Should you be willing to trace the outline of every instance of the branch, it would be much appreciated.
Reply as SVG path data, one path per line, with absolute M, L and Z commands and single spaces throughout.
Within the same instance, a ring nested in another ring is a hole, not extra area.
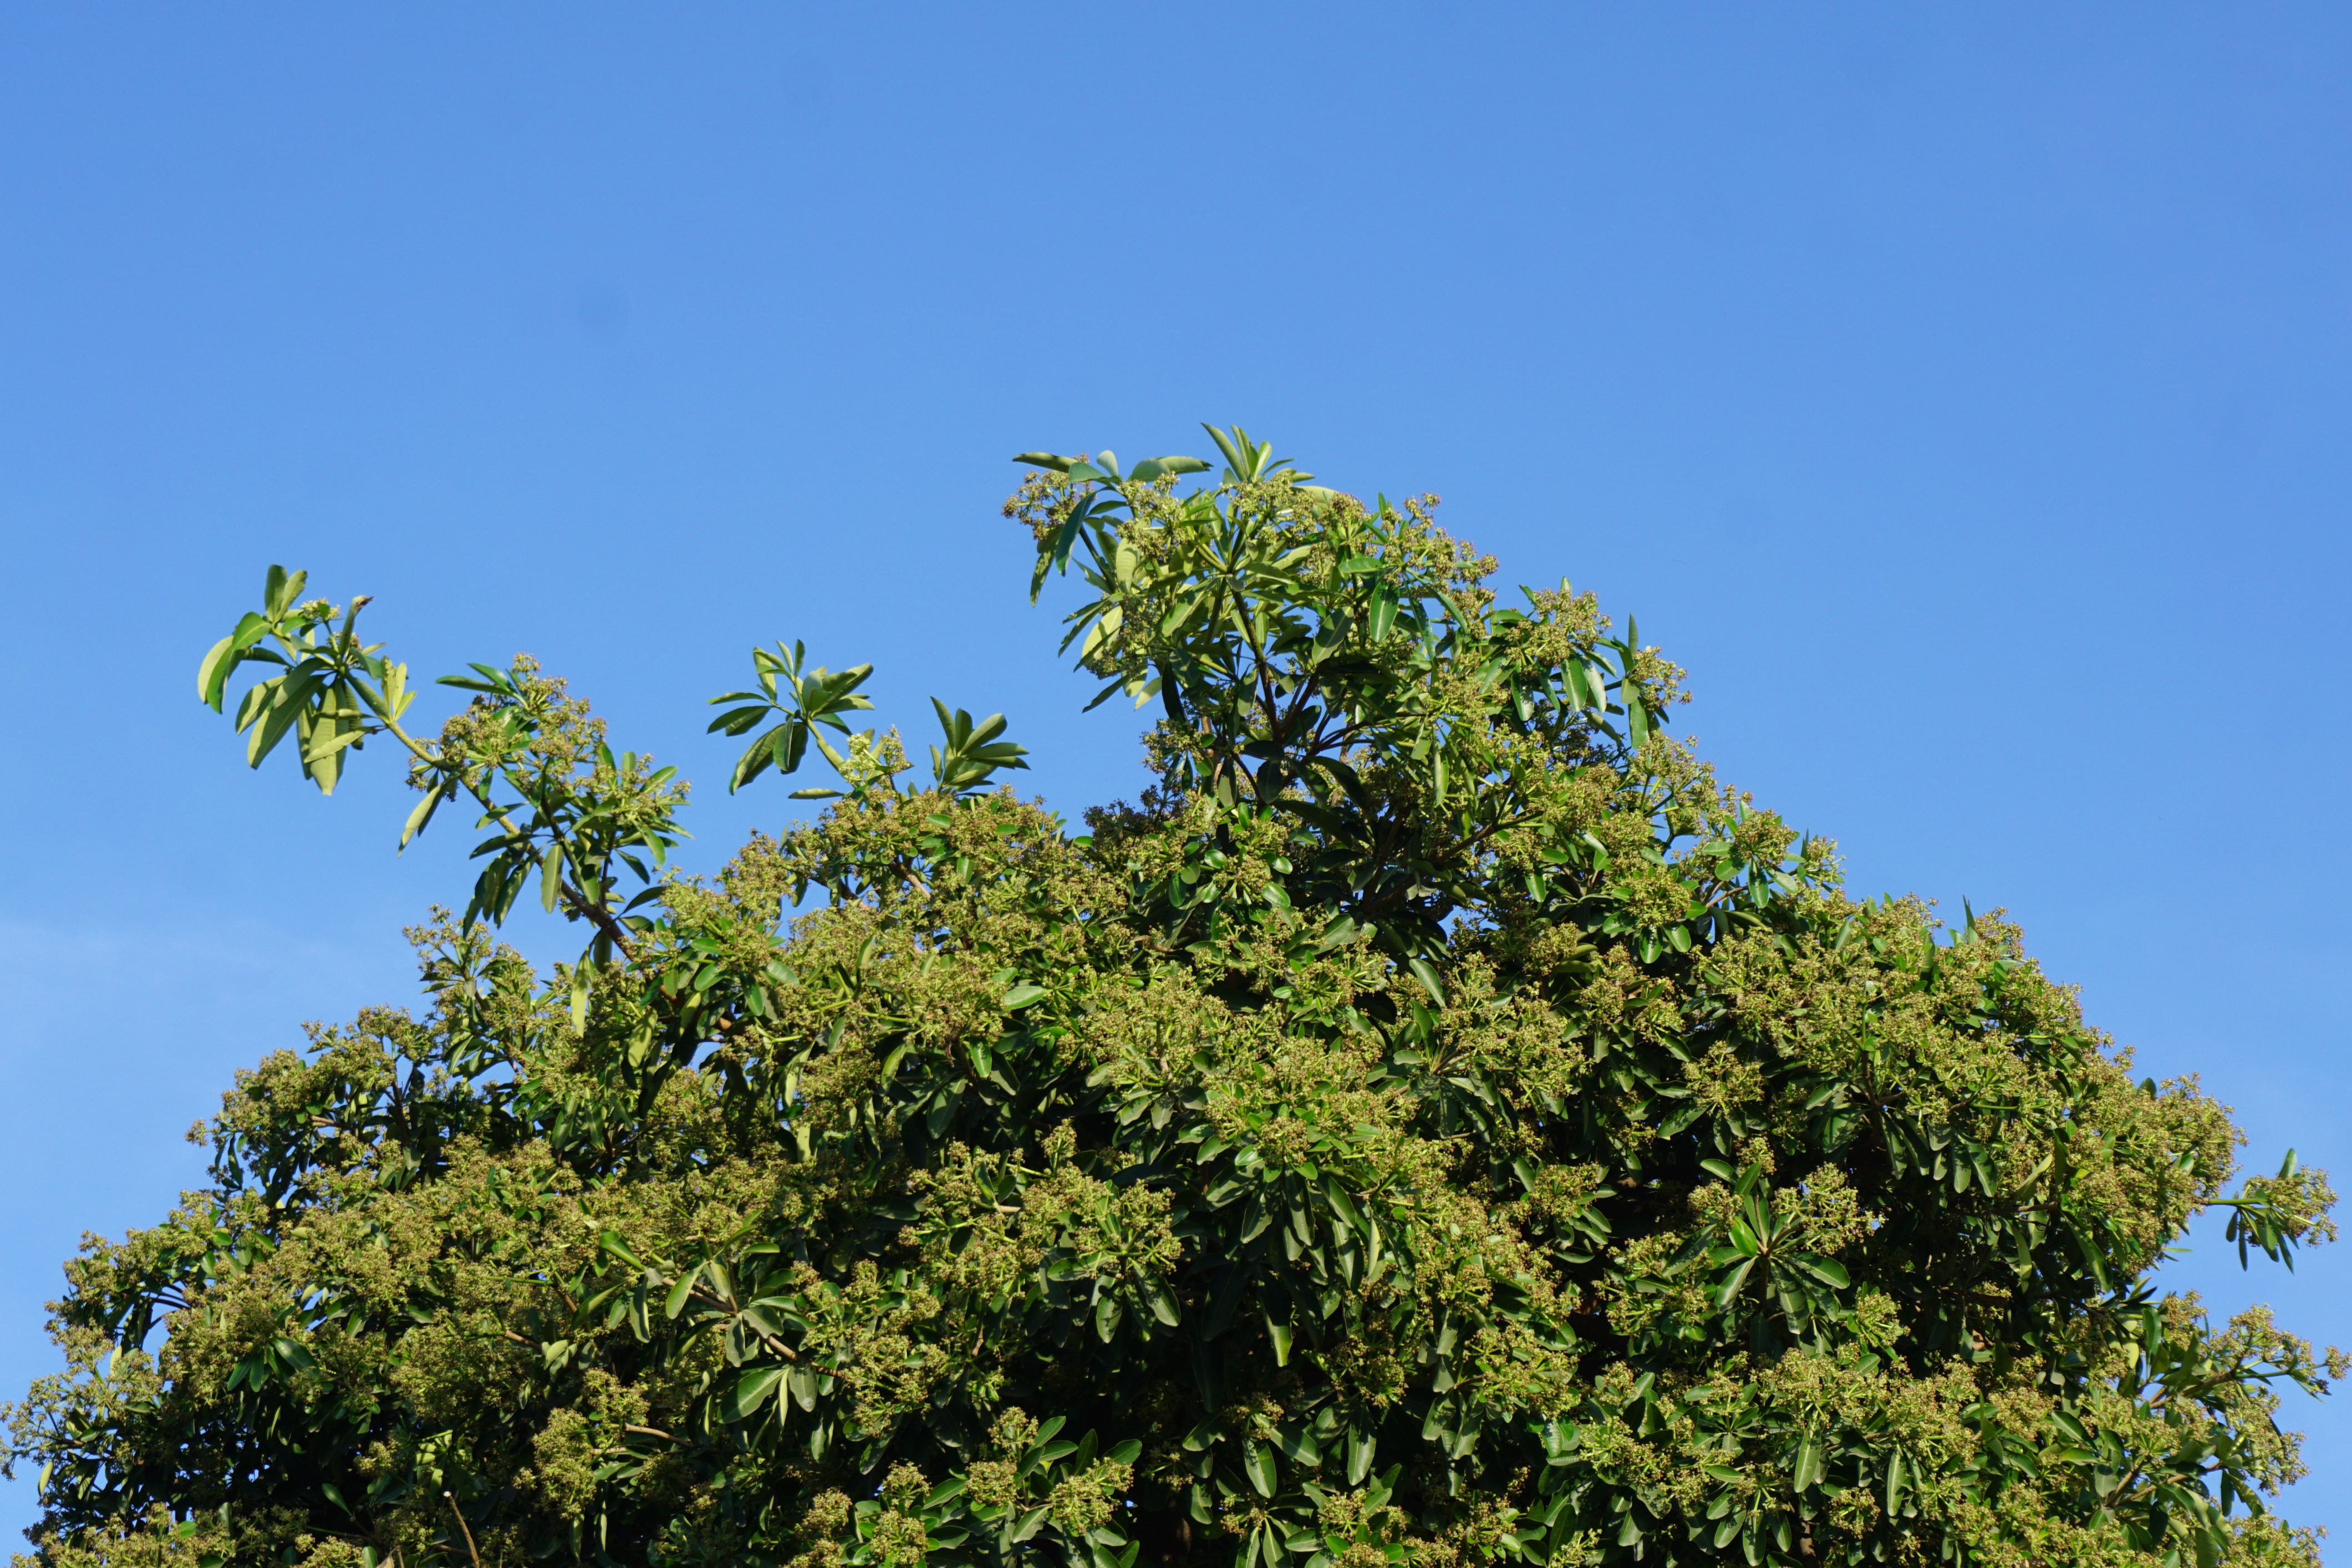
M 634 963 L 636 957 L 627 931 L 609 910 L 589 900 L 567 879 L 558 879 L 559 893 L 568 909 L 594 926 L 627 961 Z M 530 834 L 516 828 L 506 807 L 496 802 L 489 793 L 465 770 L 450 774 L 510 837 L 527 839 Z M 446 767 L 439 755 L 404 730 L 395 718 L 362 691 L 385 729 L 418 760 L 437 770 Z M 557 844 L 565 842 L 542 807 L 538 810 Z M 518 793 L 529 797 L 529 793 L 517 784 Z M 572 864 L 572 856 L 566 855 L 566 865 Z
M 624 1425 L 623 1431 L 626 1434 L 651 1436 L 684 1447 L 688 1445 L 686 1440 L 660 1429 L 636 1425 Z
M 462 1511 L 458 1507 L 452 1491 L 445 1490 L 442 1495 L 448 1502 L 453 1513 L 457 1518 L 464 1535 L 474 1568 L 480 1568 L 480 1562 L 475 1542 Z

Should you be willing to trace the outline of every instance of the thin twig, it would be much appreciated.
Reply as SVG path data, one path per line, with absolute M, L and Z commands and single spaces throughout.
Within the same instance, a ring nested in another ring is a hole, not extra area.
M 473 1568 L 481 1568 L 478 1553 L 466 1519 L 458 1506 L 452 1491 L 445 1489 L 443 1495 L 448 1502 L 464 1535 L 467 1547 Z

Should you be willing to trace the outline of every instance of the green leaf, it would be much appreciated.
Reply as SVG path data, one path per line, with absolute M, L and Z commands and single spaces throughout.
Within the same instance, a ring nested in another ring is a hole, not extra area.
M 787 1385 L 794 1404 L 805 1412 L 814 1412 L 823 1387 L 823 1374 L 814 1368 L 796 1364 L 789 1370 Z
M 711 721 L 706 728 L 706 733 L 723 732 L 730 736 L 739 735 L 759 723 L 772 709 L 764 704 L 734 709 Z
M 1797 1491 L 1801 1492 L 1818 1484 L 1826 1474 L 1822 1444 L 1818 1437 L 1808 1436 L 1801 1442 L 1792 1472 L 1791 1484 Z
M 1127 477 L 1130 481 L 1144 482 L 1167 475 L 1180 475 L 1207 471 L 1211 466 L 1204 461 L 1192 457 L 1173 456 L 1145 459 L 1135 465 Z
M 266 572 L 264 598 L 265 613 L 271 621 L 281 620 L 297 602 L 307 578 L 307 572 L 298 571 L 290 574 L 280 565 L 273 563 Z
M 429 790 L 410 814 L 404 826 L 399 841 L 398 849 L 404 851 L 412 839 L 428 824 L 441 799 L 441 792 L 437 788 Z
M 248 745 L 248 766 L 257 769 L 299 719 L 306 714 L 318 685 L 316 675 L 299 670 L 268 684 L 267 703 L 253 728 Z
M 1368 1228 L 1354 1204 L 1336 1175 L 1327 1174 L 1324 1179 L 1326 1196 L 1335 1213 L 1350 1229 L 1362 1233 L 1368 1233 Z
M 1718 1286 L 1714 1301 L 1715 1310 L 1720 1310 L 1728 1306 L 1739 1292 L 1754 1266 L 1755 1258 L 1749 1258 L 1740 1262 L 1727 1273 Z
M 782 1364 L 754 1369 L 737 1380 L 728 1401 L 728 1415 L 730 1420 L 740 1421 L 751 1418 L 776 1394 L 782 1384 L 789 1369 Z
M 358 728 L 339 732 L 320 735 L 303 748 L 302 760 L 305 763 L 314 765 L 325 763 L 347 747 L 360 742 L 367 739 L 367 732 Z
M 1350 1488 L 1361 1486 L 1369 1474 L 1376 1457 L 1376 1440 L 1372 1435 L 1360 1432 L 1351 1427 L 1347 1436 L 1346 1465 L 1347 1483 Z
M 436 683 L 485 694 L 512 696 L 516 694 L 512 681 L 508 673 L 490 666 L 474 662 L 468 666 L 478 673 L 477 677 L 446 676 L 436 678 Z
M 200 662 L 196 681 L 199 700 L 219 712 L 229 668 L 228 657 L 231 648 L 232 637 L 225 637 L 212 646 Z
M 541 858 L 540 868 L 541 893 L 543 911 L 551 912 L 555 909 L 561 890 L 565 858 L 561 841 L 551 844 Z
M 226 679 L 247 651 L 267 633 L 269 622 L 258 614 L 248 612 L 241 617 L 230 635 L 216 643 L 200 664 L 197 679 L 199 699 L 216 712 L 221 711 Z
M 1252 1440 L 1244 1445 L 1244 1466 L 1245 1475 L 1251 1486 L 1262 1498 L 1272 1498 L 1276 1493 L 1278 1483 L 1277 1470 L 1272 1451 L 1265 1443 Z
M 407 688 L 407 665 L 395 663 L 389 666 L 384 676 L 383 717 L 396 722 L 413 702 L 415 694 Z
M 965 793 L 982 784 L 999 768 L 1027 769 L 1025 747 L 994 739 L 1004 731 L 1006 721 L 1001 713 L 975 722 L 968 712 L 960 709 L 951 711 L 935 697 L 931 700 L 943 732 L 946 747 L 931 747 L 930 754 L 935 779 L 942 788 Z
M 1839 1289 L 1850 1289 L 1850 1279 L 1844 1267 L 1832 1259 L 1810 1254 L 1799 1254 L 1791 1259 L 1797 1266 L 1823 1283 Z

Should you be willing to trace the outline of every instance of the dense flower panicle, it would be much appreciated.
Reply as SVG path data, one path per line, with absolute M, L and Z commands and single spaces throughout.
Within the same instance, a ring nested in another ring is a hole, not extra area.
M 762 701 L 792 716 L 746 758 L 792 772 L 813 734 L 844 783 L 817 819 L 751 841 L 713 879 L 661 875 L 634 906 L 614 893 L 615 860 L 667 843 L 682 785 L 604 746 L 601 721 L 527 661 L 469 683 L 476 703 L 412 753 L 427 802 L 469 791 L 504 816 L 472 907 L 416 930 L 425 1006 L 373 1009 L 241 1074 L 208 1130 L 214 1180 L 158 1226 L 85 1246 L 53 1317 L 65 1367 L 11 1410 L 14 1462 L 39 1468 L 47 1563 L 403 1568 L 548 1560 L 597 1563 L 1305 1568 L 1477 1563 L 2315 1564 L 2315 1540 L 2264 1511 L 2302 1467 L 2280 1398 L 2347 1369 L 2254 1311 L 2221 1325 L 2146 1278 L 2196 1214 L 2226 1204 L 2243 1245 L 2276 1256 L 2334 1237 L 2326 1177 L 2294 1165 L 2238 1183 L 2238 1131 L 2194 1080 L 2141 1080 L 1997 914 L 1946 929 L 1925 904 L 1843 893 L 1833 852 L 1728 787 L 1664 725 L 1683 672 L 1564 584 L 1503 608 L 1488 561 L 1434 525 L 1435 497 L 1370 505 L 1316 486 L 1233 431 L 1222 483 L 1182 492 L 1191 460 L 1038 456 L 1006 511 L 1032 530 L 1040 583 L 1074 565 L 1096 596 L 1070 618 L 1080 666 L 1154 716 L 1140 799 L 1089 812 L 1085 834 L 985 779 L 1018 752 L 942 704 L 934 788 L 915 788 L 895 731 L 824 741 L 858 680 L 762 652 Z M 526 876 L 593 936 L 580 961 L 542 977 L 491 933 Z M 276 574 L 270 613 L 314 646 L 334 606 L 297 605 Z M 388 665 L 352 642 L 349 666 L 394 692 Z

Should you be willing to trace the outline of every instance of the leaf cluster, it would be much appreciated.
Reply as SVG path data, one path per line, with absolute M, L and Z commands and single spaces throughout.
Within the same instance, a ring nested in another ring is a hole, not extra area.
M 67 1364 L 10 1411 L 14 1462 L 39 1466 L 45 1558 L 405 1568 L 546 1560 L 617 1564 L 1339 1568 L 1465 1563 L 2315 1563 L 2313 1540 L 2266 1511 L 2302 1467 L 2281 1394 L 2323 1391 L 2347 1366 L 2252 1312 L 2221 1325 L 2147 1278 L 2197 1213 L 2225 1205 L 2245 1258 L 2332 1239 L 2326 1178 L 2294 1163 L 2235 1185 L 2236 1129 L 2193 1081 L 2141 1081 L 1997 915 L 1947 929 L 1916 900 L 1850 899 L 1832 851 L 1725 785 L 1668 728 L 1681 672 L 1565 584 L 1500 605 L 1486 560 L 1435 526 L 1433 497 L 1369 503 L 1315 484 L 1238 428 L 1213 432 L 1223 467 L 1043 454 L 1005 510 L 1031 530 L 1037 593 L 1060 572 L 1086 585 L 1065 646 L 1108 695 L 1157 704 L 1141 798 L 1089 812 L 1085 833 L 997 785 L 1023 751 L 944 701 L 925 788 L 894 731 L 848 731 L 868 668 L 812 668 L 800 644 L 754 653 L 754 686 L 716 700 L 739 787 L 820 754 L 840 779 L 816 819 L 752 841 L 708 881 L 665 869 L 685 793 L 525 659 L 454 679 L 473 700 L 429 740 L 403 729 L 406 677 L 285 573 L 204 665 L 201 695 L 217 710 L 239 664 L 268 665 L 239 727 L 303 734 L 306 771 L 380 733 L 406 748 L 423 803 L 473 801 L 488 864 L 465 910 L 417 931 L 424 1009 L 372 1009 L 241 1076 L 210 1130 L 213 1183 L 162 1224 L 77 1258 L 53 1323 Z M 494 937 L 533 873 L 543 902 L 591 928 L 578 961 L 539 974 Z

